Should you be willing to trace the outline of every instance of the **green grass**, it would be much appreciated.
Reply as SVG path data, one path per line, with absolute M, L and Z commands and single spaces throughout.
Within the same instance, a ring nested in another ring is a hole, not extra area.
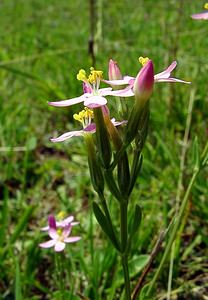
M 78 128 L 72 117 L 73 113 L 78 112 L 80 105 L 65 109 L 49 107 L 46 101 L 74 97 L 82 93 L 81 85 L 76 79 L 76 74 L 80 68 L 88 69 L 91 65 L 91 59 L 88 53 L 89 25 L 89 10 L 88 1 L 2 0 L 0 6 L 0 38 L 1 42 L 0 55 L 0 270 L 0 299 L 60 299 L 59 286 L 59 278 L 66 276 L 66 299 L 80 299 L 78 293 L 90 299 L 120 299 L 123 289 L 123 284 L 118 259 L 115 252 L 99 228 L 91 212 L 91 203 L 96 197 L 90 183 L 85 147 L 82 139 L 74 139 L 67 143 L 53 144 L 48 139 L 73 128 Z M 200 150 L 207 140 L 208 101 L 207 88 L 208 61 L 207 57 L 208 41 L 207 37 L 208 23 L 204 21 L 195 21 L 190 18 L 191 13 L 200 12 L 204 1 L 181 0 L 162 1 L 144 0 L 102 1 L 101 32 L 97 31 L 96 67 L 103 70 L 106 78 L 109 57 L 118 62 L 124 74 L 136 75 L 140 67 L 138 60 L 139 56 L 149 56 L 154 62 L 156 74 L 161 71 L 174 60 L 178 60 L 178 66 L 175 72 L 176 77 L 192 81 L 191 86 L 176 84 L 157 84 L 151 102 L 151 116 L 149 134 L 144 150 L 144 161 L 141 174 L 132 196 L 132 202 L 141 204 L 143 208 L 143 218 L 140 230 L 132 248 L 133 265 L 138 266 L 131 271 L 132 282 L 135 283 L 144 265 L 145 255 L 150 253 L 162 228 L 166 228 L 175 210 L 175 200 L 180 169 L 181 143 L 185 132 L 188 105 L 191 93 L 194 93 L 194 104 L 183 178 L 184 191 L 191 177 L 193 168 L 192 153 L 193 139 L 198 136 Z M 207 222 L 208 216 L 207 203 L 207 169 L 199 175 L 190 197 L 190 204 L 184 218 L 184 230 L 180 237 L 180 247 L 177 252 L 173 272 L 173 294 L 177 294 L 179 299 L 206 299 L 207 289 Z M 62 210 L 74 214 L 81 226 L 76 228 L 76 233 L 82 235 L 82 240 L 78 243 L 68 247 L 63 255 L 61 274 L 55 271 L 55 258 L 52 250 L 42 250 L 37 244 L 45 239 L 39 228 L 45 224 L 49 213 L 57 213 Z M 154 299 L 164 299 L 167 288 L 168 266 L 167 262 L 159 279 Z M 162 254 L 162 250 L 154 261 L 147 280 L 151 280 L 159 264 Z M 109 194 L 109 201 L 116 225 L 118 221 L 116 205 Z M 109 107 L 116 112 L 116 104 L 109 100 Z M 130 107 L 132 100 L 127 100 Z

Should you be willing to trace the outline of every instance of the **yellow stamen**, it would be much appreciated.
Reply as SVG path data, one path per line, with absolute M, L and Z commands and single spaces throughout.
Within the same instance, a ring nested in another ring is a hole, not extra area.
M 139 62 L 144 66 L 150 59 L 147 57 L 141 57 L 143 56 L 139 57 Z
M 208 3 L 205 3 L 204 6 L 205 9 L 208 9 Z
M 77 75 L 77 79 L 81 81 L 86 81 L 87 79 L 86 75 L 86 71 L 84 69 L 80 69 Z
M 57 218 L 59 221 L 64 219 L 65 215 L 66 217 L 66 212 L 62 211 L 60 211 L 57 216 Z
M 59 228 L 57 229 L 57 233 L 60 237 L 61 235 L 63 230 L 61 229 L 63 228 Z
M 84 126 L 88 125 L 93 117 L 93 111 L 86 107 L 85 106 L 84 110 L 80 111 L 79 114 L 75 114 L 74 113 L 73 118 L 81 123 L 82 123 L 83 127 Z
M 101 71 L 94 70 L 94 69 L 92 66 L 90 69 L 91 73 L 88 78 L 88 80 L 91 84 L 96 83 L 98 79 L 102 79 L 103 75 L 103 72 Z

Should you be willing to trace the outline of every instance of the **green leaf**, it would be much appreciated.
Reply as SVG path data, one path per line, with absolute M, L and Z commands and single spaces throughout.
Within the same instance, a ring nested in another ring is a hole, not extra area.
M 30 207 L 26 208 L 15 229 L 14 232 L 11 237 L 10 242 L 13 243 L 17 240 L 21 233 L 27 225 L 30 218 L 35 208 L 34 206 L 28 206 Z
M 130 236 L 133 237 L 133 236 L 137 231 L 140 225 L 142 217 L 142 210 L 140 206 L 138 205 L 136 205 L 135 210 L 135 211 L 132 224 L 130 227 Z
M 16 261 L 16 267 L 15 282 L 15 299 L 18 300 L 22 300 L 23 298 L 22 299 L 21 286 L 21 278 L 20 273 L 19 262 L 17 258 Z
M 148 295 L 149 296 L 146 296 L 149 286 L 150 283 L 147 284 L 143 286 L 139 295 L 137 299 L 140 300 L 147 300 L 154 299 Z
M 109 238 L 113 244 L 116 248 L 116 249 L 120 251 L 117 241 L 116 241 L 114 233 L 109 225 L 109 224 L 105 215 L 100 208 L 96 202 L 93 202 L 93 211 L 96 218 L 98 222 L 102 229 Z

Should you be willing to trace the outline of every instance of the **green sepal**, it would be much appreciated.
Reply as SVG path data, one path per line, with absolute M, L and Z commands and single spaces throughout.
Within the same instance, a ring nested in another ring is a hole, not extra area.
M 138 230 L 139 227 L 141 223 L 142 217 L 142 208 L 137 204 L 136 203 L 132 224 L 130 224 L 130 228 L 129 230 L 131 239 L 133 237 Z
M 139 122 L 142 112 L 142 108 L 135 104 L 132 109 L 130 113 L 130 118 L 129 116 L 128 122 L 126 127 L 124 141 L 125 145 L 129 145 L 134 139 L 136 137 L 138 130 Z
M 109 225 L 109 224 L 105 215 L 100 208 L 96 202 L 93 202 L 93 211 L 98 223 L 100 223 L 99 224 L 103 231 L 108 237 L 111 241 L 115 248 L 120 252 L 120 249 L 117 241 L 115 237 L 115 235 L 113 231 Z
M 136 134 L 135 141 L 135 146 L 137 150 L 141 152 L 147 137 L 148 131 L 149 119 L 150 115 L 149 102 L 149 100 L 145 105 L 141 114 L 141 116 L 139 120 L 138 129 L 137 136 Z
M 99 108 L 95 108 L 93 109 L 94 115 L 94 119 L 96 126 L 96 134 L 95 132 L 96 138 L 96 143 L 99 155 L 101 161 L 103 166 L 106 168 L 108 168 L 110 164 L 111 160 L 112 152 L 110 143 L 110 139 L 104 120 L 102 110 L 99 106 Z
M 98 162 L 98 159 L 96 154 L 95 147 L 92 136 L 90 133 L 89 135 L 85 135 L 85 140 L 87 148 L 88 154 L 88 163 L 90 172 L 91 182 L 95 191 L 98 193 L 102 193 L 104 189 L 104 179 L 103 175 L 102 170 Z
M 138 205 L 136 205 L 134 214 L 129 226 L 129 236 L 127 252 L 129 252 L 131 247 L 132 240 L 134 236 L 138 230 L 141 223 L 142 217 L 142 210 L 140 206 Z
M 118 171 L 118 183 L 120 190 L 122 194 L 127 195 L 128 193 L 130 181 L 130 177 L 129 164 L 128 157 L 126 151 L 125 151 L 121 158 L 118 161 L 117 169 Z
M 104 171 L 105 180 L 107 184 L 110 191 L 115 198 L 120 202 L 123 198 L 118 188 L 117 183 L 116 183 L 114 178 L 113 173 L 112 171 L 107 169 L 107 170 Z

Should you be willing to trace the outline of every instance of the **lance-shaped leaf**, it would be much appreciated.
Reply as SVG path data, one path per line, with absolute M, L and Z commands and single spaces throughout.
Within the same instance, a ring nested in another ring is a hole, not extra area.
M 119 246 L 114 233 L 105 215 L 100 208 L 96 202 L 93 202 L 93 211 L 96 218 L 103 231 L 108 237 L 111 241 L 112 243 L 118 251 L 120 251 Z

